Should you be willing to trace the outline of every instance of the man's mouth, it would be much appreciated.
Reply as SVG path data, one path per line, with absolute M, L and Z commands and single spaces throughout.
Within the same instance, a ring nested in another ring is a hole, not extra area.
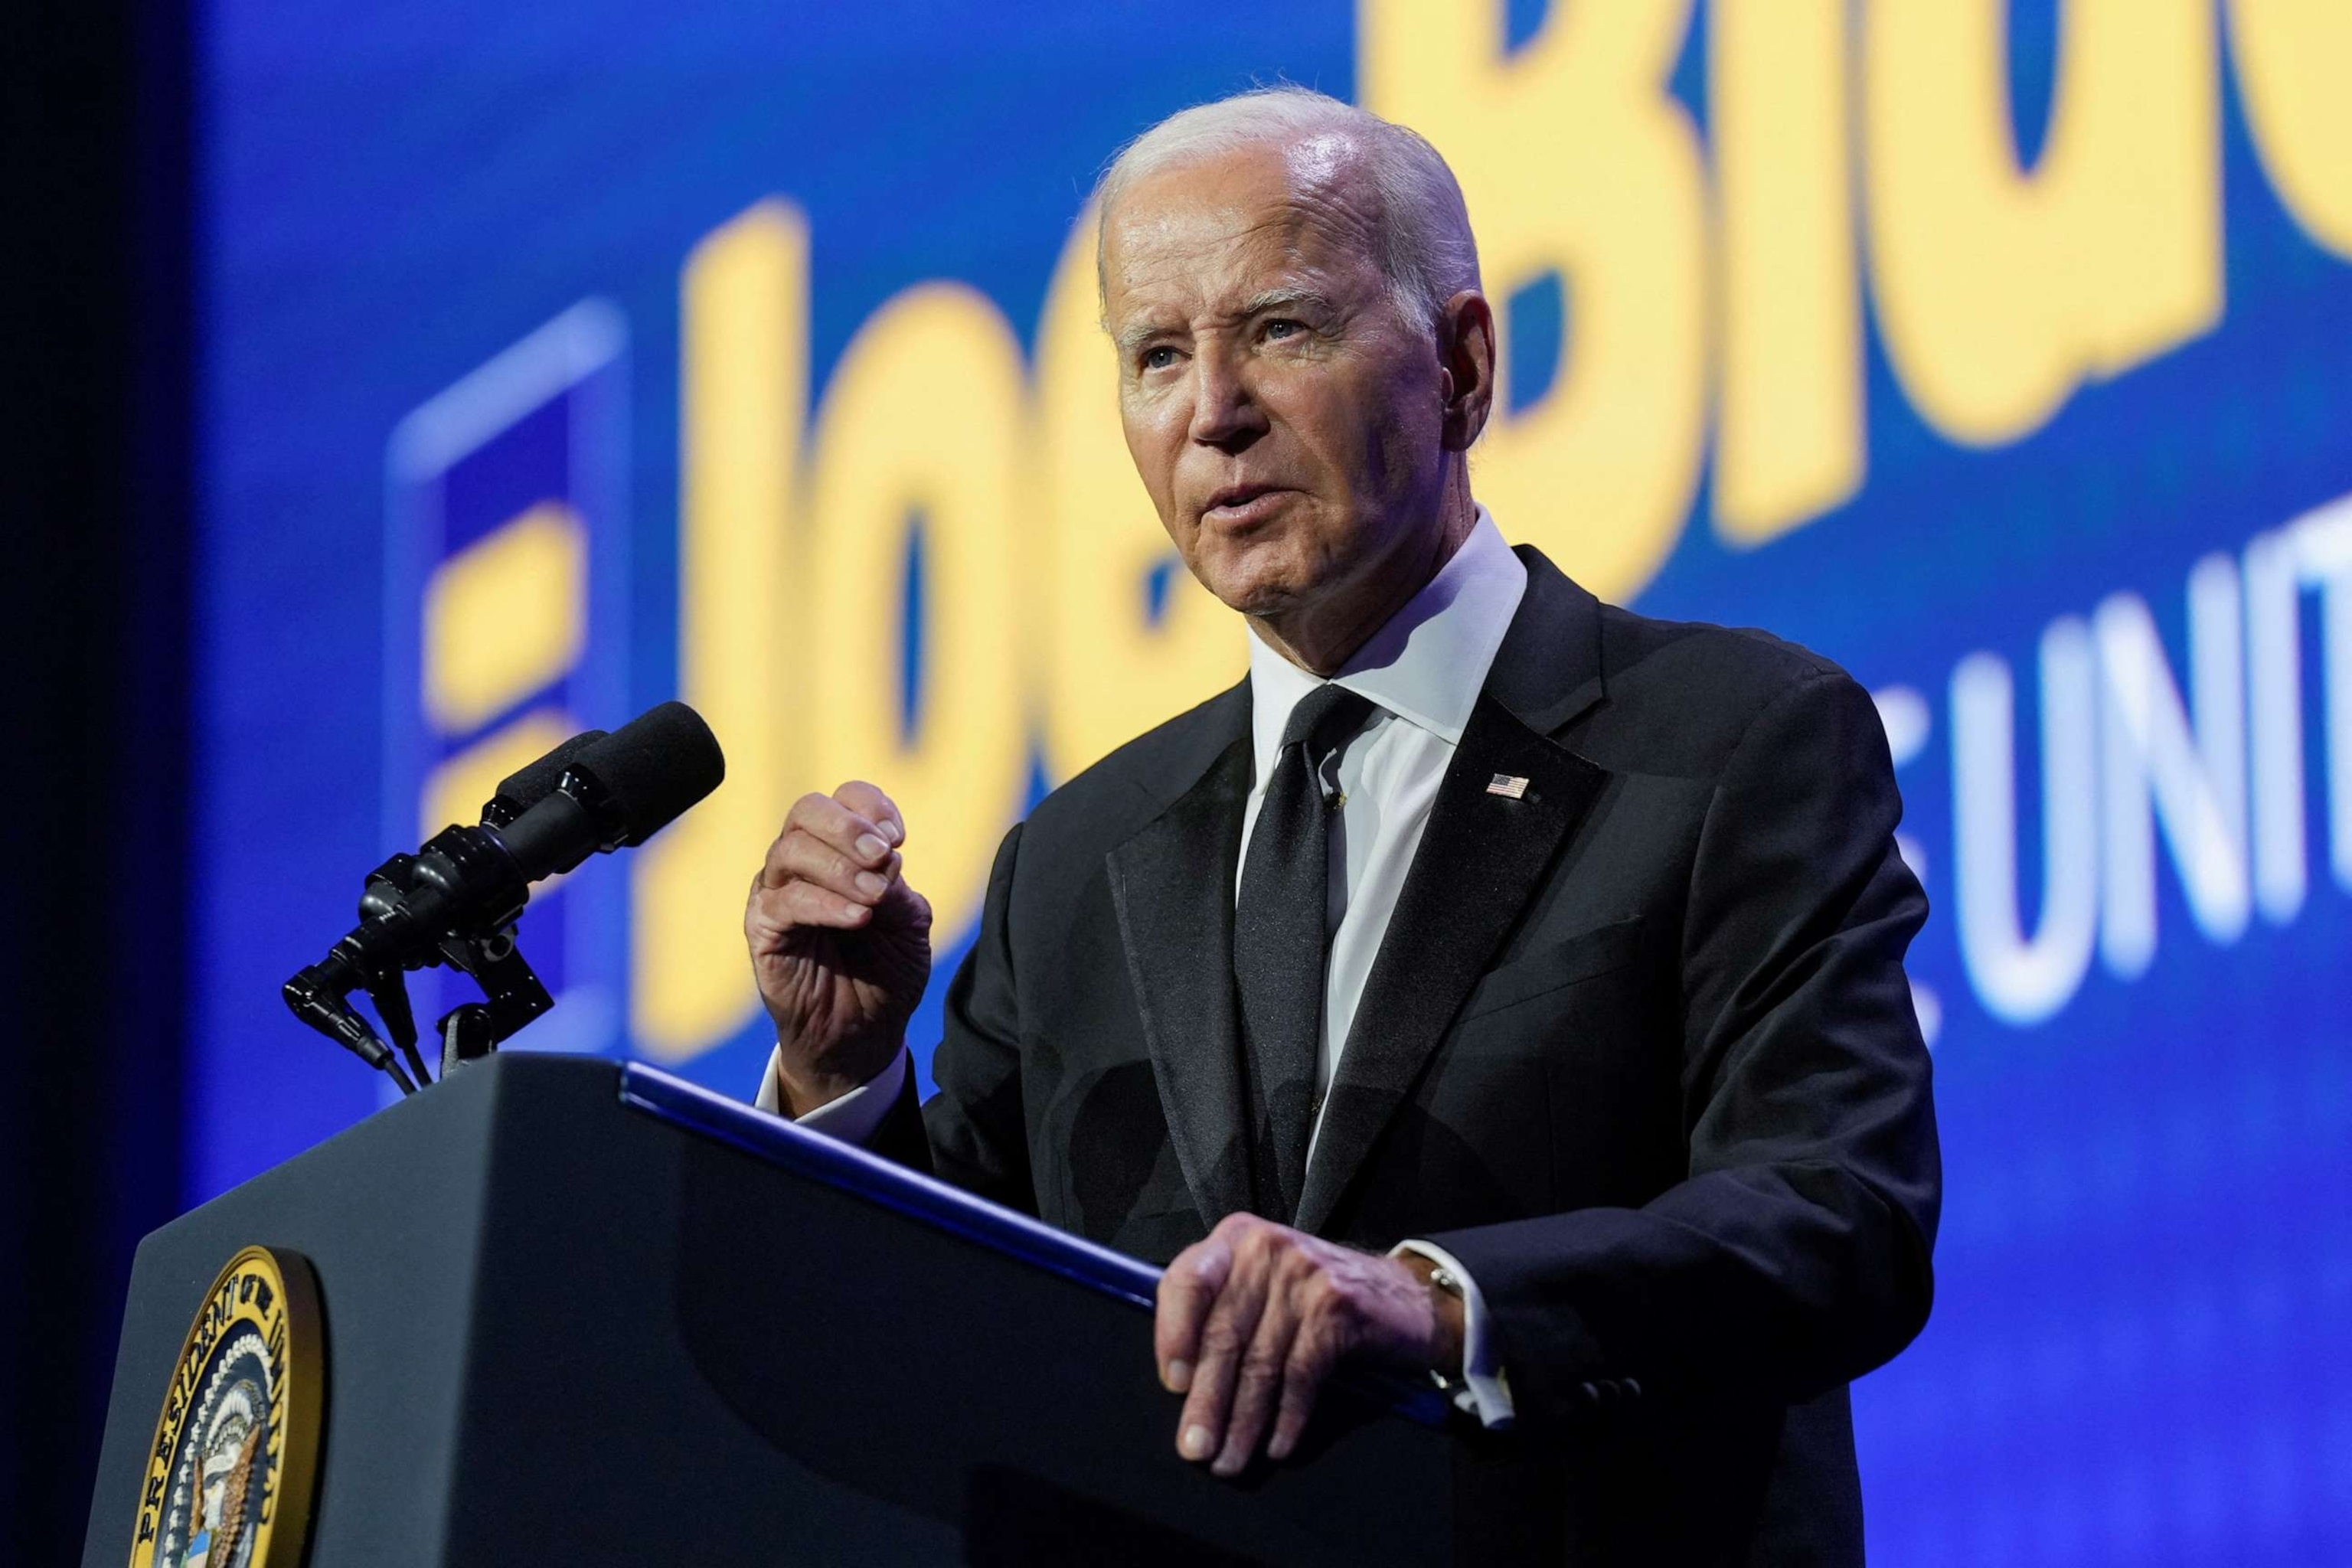
M 1211 494 L 1202 514 L 1203 521 L 1227 524 L 1246 524 L 1261 521 L 1278 508 L 1288 490 L 1275 485 L 1252 483 L 1227 486 Z

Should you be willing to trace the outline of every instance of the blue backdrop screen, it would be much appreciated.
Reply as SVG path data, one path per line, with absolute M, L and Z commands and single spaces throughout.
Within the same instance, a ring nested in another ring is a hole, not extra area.
M 1095 320 L 1087 193 L 1110 151 L 1170 110 L 1277 78 L 1342 95 L 1424 132 L 1461 173 L 1503 328 L 1502 415 L 1475 457 L 1474 486 L 1502 524 L 1604 595 L 1654 614 L 1765 626 L 1843 662 L 1877 696 L 1907 802 L 1904 846 L 1937 907 L 1910 965 L 1937 1070 L 1948 1179 L 1935 1318 L 1917 1346 L 1856 1392 L 1873 1550 L 1903 1564 L 2352 1561 L 2352 13 L 2321 0 L 1509 4 L 704 5 L 663 17 L 595 0 L 545 11 L 443 0 L 337 17 L 271 0 L 221 0 L 204 21 L 196 956 L 189 1101 L 194 1196 L 215 1194 L 373 1110 L 382 1085 L 285 1014 L 277 985 L 348 924 L 364 870 L 479 806 L 494 779 L 566 733 L 682 695 L 712 719 L 731 763 L 719 795 L 633 858 L 591 864 L 534 905 L 524 932 L 562 1004 L 518 1045 L 642 1056 L 748 1097 L 767 1049 L 738 933 L 742 889 L 792 796 L 859 774 L 892 788 L 916 827 L 908 873 L 940 908 L 941 979 L 967 942 L 997 837 L 1052 782 L 1239 674 L 1239 630 L 1181 574 L 1127 464 Z

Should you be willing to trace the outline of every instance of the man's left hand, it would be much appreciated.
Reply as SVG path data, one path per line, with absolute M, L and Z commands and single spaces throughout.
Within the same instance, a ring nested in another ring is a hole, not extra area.
M 1348 1248 L 1254 1215 L 1236 1213 L 1172 1261 L 1157 1288 L 1155 1349 L 1164 1386 L 1187 1396 L 1178 1427 L 1178 1451 L 1190 1460 L 1213 1459 L 1212 1471 L 1225 1478 L 1239 1474 L 1273 1423 L 1265 1453 L 1278 1461 L 1292 1452 L 1307 1423 L 1322 1382 L 1343 1357 L 1360 1356 L 1410 1368 L 1458 1372 L 1462 1352 L 1461 1303 L 1431 1290 L 1426 1260 L 1384 1257 Z

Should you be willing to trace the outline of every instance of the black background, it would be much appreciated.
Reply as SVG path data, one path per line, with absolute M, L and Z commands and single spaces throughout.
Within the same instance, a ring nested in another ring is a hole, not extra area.
M 190 89 L 184 6 L 110 0 L 12 0 L 0 46 L 0 1337 L 11 1368 L 0 1396 L 0 1510 L 12 1561 L 38 1565 L 79 1557 L 131 1252 L 139 1237 L 181 1207 L 180 1074 L 184 996 L 184 857 L 191 771 L 185 717 L 190 679 L 184 588 L 190 555 Z

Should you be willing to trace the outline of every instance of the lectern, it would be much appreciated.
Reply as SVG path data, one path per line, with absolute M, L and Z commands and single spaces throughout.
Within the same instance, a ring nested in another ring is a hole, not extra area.
M 83 1562 L 115 1568 L 131 1550 L 161 1408 L 188 1330 L 226 1261 L 253 1244 L 305 1258 L 315 1279 L 323 1377 L 308 1562 L 316 1567 L 613 1563 L 1433 1563 L 1487 1558 L 1476 1509 L 1455 1503 L 1470 1446 L 1445 1430 L 1434 1392 L 1364 1377 L 1332 1391 L 1299 1458 L 1223 1482 L 1173 1455 L 1176 1403 L 1154 1379 L 1150 1310 L 1157 1270 L 640 1065 L 516 1053 L 472 1066 L 155 1232 L 138 1249 Z

